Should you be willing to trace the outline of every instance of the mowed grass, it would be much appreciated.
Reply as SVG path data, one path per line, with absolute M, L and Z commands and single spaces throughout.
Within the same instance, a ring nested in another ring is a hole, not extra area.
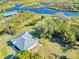
M 13 7 L 14 7 L 14 6 L 3 4 L 5 5 L 0 5 L 0 11 L 9 9 Z
M 4 59 L 10 55 L 14 54 L 15 52 L 11 47 L 6 44 L 4 44 L 4 45 L 0 47 L 0 59 Z
M 42 42 L 42 46 L 39 50 L 39 52 L 43 57 L 43 58 L 47 59 L 51 58 L 55 59 L 56 57 L 55 58 L 54 54 L 58 57 L 62 56 L 66 56 L 71 59 L 79 59 L 79 47 L 78 50 L 72 49 L 71 49 L 67 51 L 63 51 L 63 49 L 59 44 L 55 43 L 53 43 L 45 39 L 43 39 Z
M 2 45 L 12 37 L 12 35 L 5 34 L 1 34 L 3 35 L 0 35 L 0 47 Z
M 12 37 L 12 35 L 4 34 L 0 36 L 0 59 L 5 59 L 6 56 L 7 58 L 7 56 L 15 53 L 15 52 L 11 47 L 7 45 L 7 41 Z

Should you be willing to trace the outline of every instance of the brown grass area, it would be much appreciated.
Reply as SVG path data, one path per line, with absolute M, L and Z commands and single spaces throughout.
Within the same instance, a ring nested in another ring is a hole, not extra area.
M 0 36 L 0 45 L 2 45 L 12 37 L 12 35 L 4 34 Z
M 50 42 L 51 41 L 45 40 L 41 43 L 43 43 L 41 48 L 39 50 L 40 55 L 41 54 L 43 58 L 48 59 L 50 58 L 55 59 L 57 56 L 57 58 L 64 55 L 65 56 L 66 56 L 71 59 L 79 59 L 79 47 L 78 50 L 71 49 L 67 51 L 63 51 L 63 49 L 59 44 Z

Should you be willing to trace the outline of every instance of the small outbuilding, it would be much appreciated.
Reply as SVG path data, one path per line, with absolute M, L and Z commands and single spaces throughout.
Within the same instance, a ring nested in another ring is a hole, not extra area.
M 28 50 L 30 50 L 35 47 L 38 43 L 38 39 L 33 38 L 33 36 L 28 32 L 26 32 L 16 37 L 11 40 L 10 41 L 12 45 L 13 49 L 17 50 L 18 51 L 23 51 L 27 49 Z
M 5 17 L 8 17 L 16 14 L 16 12 L 14 11 L 10 12 L 4 13 L 1 14 Z

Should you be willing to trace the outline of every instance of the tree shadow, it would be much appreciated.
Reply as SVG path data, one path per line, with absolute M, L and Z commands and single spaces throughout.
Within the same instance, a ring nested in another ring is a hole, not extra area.
M 70 59 L 65 56 L 60 56 L 59 59 Z
M 64 42 L 57 38 L 54 38 L 50 39 L 50 41 L 58 44 L 62 47 L 63 51 L 67 51 L 71 49 L 77 50 L 78 48 L 68 45 L 68 43 Z
M 14 45 L 12 44 L 11 41 L 7 41 L 7 45 L 10 46 Z

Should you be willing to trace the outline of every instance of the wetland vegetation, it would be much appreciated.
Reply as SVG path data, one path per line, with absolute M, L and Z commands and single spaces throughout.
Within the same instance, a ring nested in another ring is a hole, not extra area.
M 5 22 L 1 22 L 3 23 L 0 22 L 0 55 L 0 59 L 5 59 L 9 57 L 11 55 L 15 56 L 16 59 L 63 59 L 61 58 L 66 59 L 79 59 L 79 19 L 78 15 L 76 16 L 69 16 L 58 14 L 54 14 L 48 15 L 50 14 L 44 14 L 32 12 L 25 9 L 21 10 L 22 12 L 17 11 L 22 8 L 26 8 L 27 6 L 27 8 L 32 7 L 30 8 L 39 7 L 40 10 L 40 3 L 44 3 L 46 5 L 43 8 L 55 9 L 61 11 L 70 12 L 74 13 L 73 12 L 79 13 L 78 10 L 79 12 L 79 7 L 78 5 L 79 1 L 75 0 L 73 1 L 69 0 L 65 1 L 66 0 L 60 1 L 61 0 L 57 1 L 52 0 L 54 1 L 42 0 L 41 2 L 40 0 L 36 1 L 37 0 L 29 1 L 18 1 L 20 0 L 16 1 L 12 1 L 10 0 L 8 1 L 2 5 L 0 5 L 0 8 L 1 12 L 5 13 L 7 9 L 9 13 L 11 11 L 13 11 L 11 12 L 16 11 L 16 14 L 11 16 L 6 17 L 0 14 L 0 21 L 1 21 L 5 19 L 9 19 Z M 39 39 L 39 43 L 41 44 L 39 47 L 39 44 L 36 48 L 36 50 L 31 51 L 25 50 L 27 51 L 21 51 L 17 53 L 7 44 L 8 41 L 22 33 L 24 32 L 28 32 L 32 33 L 34 37 Z M 22 4 L 24 5 L 19 8 L 18 8 L 11 10 L 9 9 L 13 8 L 13 7 L 18 5 L 19 4 L 17 3 Z M 54 5 L 52 4 L 53 2 L 54 4 Z

